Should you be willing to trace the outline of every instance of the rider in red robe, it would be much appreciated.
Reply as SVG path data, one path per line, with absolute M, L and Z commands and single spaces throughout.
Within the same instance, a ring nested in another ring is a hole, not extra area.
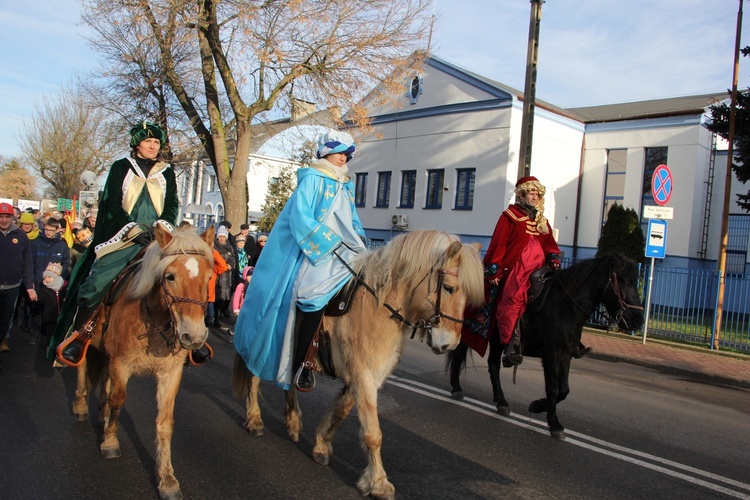
M 547 220 L 544 216 L 544 196 L 546 189 L 535 176 L 520 178 L 516 184 L 516 203 L 510 205 L 501 215 L 497 223 L 484 260 L 486 285 L 485 290 L 486 307 L 480 310 L 467 311 L 468 322 L 464 329 L 462 340 L 483 355 L 490 335 L 498 333 L 502 344 L 506 348 L 502 364 L 509 366 L 520 364 L 524 358 L 513 350 L 513 332 L 517 322 L 526 310 L 530 274 L 545 264 L 556 270 L 560 268 L 559 249 Z

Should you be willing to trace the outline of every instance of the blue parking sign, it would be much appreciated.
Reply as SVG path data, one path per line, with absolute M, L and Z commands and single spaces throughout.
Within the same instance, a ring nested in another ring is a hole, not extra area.
M 667 239 L 667 221 L 662 219 L 649 219 L 647 240 L 646 245 L 645 256 L 653 258 L 665 258 L 665 254 Z

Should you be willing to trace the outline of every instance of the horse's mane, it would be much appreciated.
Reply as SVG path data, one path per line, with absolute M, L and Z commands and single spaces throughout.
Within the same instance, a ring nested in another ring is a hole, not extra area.
M 381 305 L 397 285 L 410 284 L 415 287 L 419 281 L 425 278 L 431 279 L 432 272 L 445 266 L 446 262 L 446 251 L 453 242 L 460 241 L 457 236 L 440 231 L 426 230 L 401 234 L 392 240 L 389 244 L 359 258 L 354 263 L 353 267 L 356 272 L 362 272 L 363 280 L 374 288 Z M 477 251 L 469 245 L 463 244 L 460 251 L 460 262 L 458 272 L 458 286 L 466 293 L 468 302 L 472 304 L 481 304 L 484 299 L 483 270 L 481 260 Z
M 602 272 L 602 279 L 609 279 L 609 274 L 611 270 L 619 271 L 629 264 L 634 267 L 634 264 L 622 254 L 617 252 L 606 252 L 595 255 L 595 257 L 581 261 L 567 268 L 562 270 L 558 273 L 560 280 L 564 287 L 570 291 L 574 291 L 582 287 L 591 287 L 597 284 L 592 278 L 598 272 Z
M 132 299 L 140 299 L 146 297 L 156 284 L 160 281 L 167 266 L 171 264 L 180 254 L 197 254 L 206 258 L 213 268 L 213 252 L 210 246 L 191 228 L 178 228 L 172 232 L 172 240 L 162 249 L 155 240 L 148 246 L 144 255 L 140 261 L 139 269 L 135 273 L 128 291 L 127 296 Z

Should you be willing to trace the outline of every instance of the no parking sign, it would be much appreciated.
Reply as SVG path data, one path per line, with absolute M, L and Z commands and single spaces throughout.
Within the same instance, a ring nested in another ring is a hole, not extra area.
M 673 186 L 671 171 L 668 166 L 664 164 L 660 164 L 655 169 L 652 177 L 651 190 L 654 200 L 658 205 L 663 206 L 667 204 L 671 198 Z

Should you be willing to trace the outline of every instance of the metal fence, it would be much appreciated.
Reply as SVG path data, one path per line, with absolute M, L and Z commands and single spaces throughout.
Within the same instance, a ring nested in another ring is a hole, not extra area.
M 719 289 L 719 272 L 715 271 L 655 266 L 654 271 L 648 329 L 647 336 L 659 336 L 713 345 Z M 741 350 L 750 351 L 750 314 L 748 314 L 748 304 L 750 300 L 750 275 L 743 273 L 731 273 L 726 275 L 721 327 L 718 343 L 719 347 L 727 347 Z M 643 266 L 642 276 L 648 276 L 648 266 Z M 647 294 L 648 281 L 644 280 L 644 298 Z

